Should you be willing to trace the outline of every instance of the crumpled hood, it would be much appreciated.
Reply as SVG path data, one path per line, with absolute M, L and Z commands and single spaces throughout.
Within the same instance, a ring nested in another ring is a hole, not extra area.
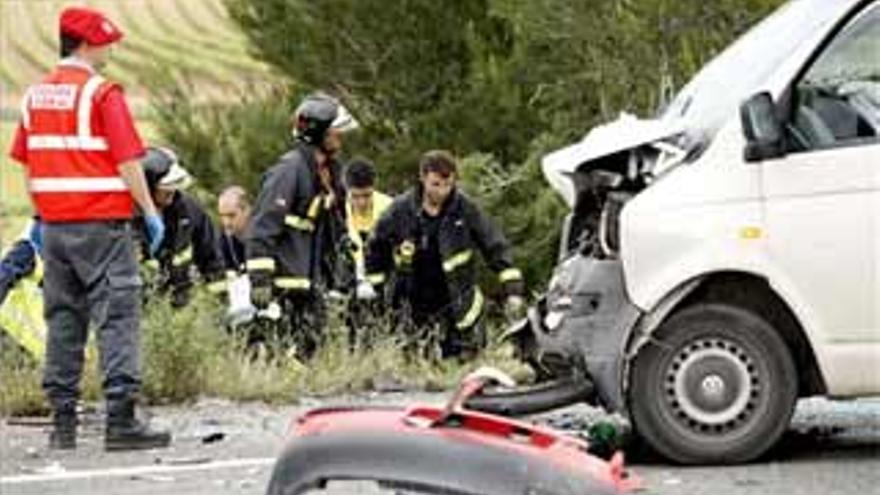
M 682 121 L 676 121 L 638 118 L 631 114 L 623 113 L 617 120 L 594 128 L 579 142 L 548 154 L 542 158 L 542 170 L 548 182 L 564 199 L 571 208 L 575 200 L 575 189 L 571 176 L 576 170 L 590 168 L 590 163 L 604 157 L 671 137 L 682 133 L 686 129 Z

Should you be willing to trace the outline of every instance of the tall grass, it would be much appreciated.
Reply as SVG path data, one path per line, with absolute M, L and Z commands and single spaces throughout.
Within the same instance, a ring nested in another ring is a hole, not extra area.
M 422 353 L 405 353 L 400 336 L 392 333 L 386 323 L 380 321 L 372 332 L 375 336 L 369 348 L 352 348 L 349 342 L 342 309 L 336 308 L 330 312 L 325 345 L 307 362 L 301 362 L 285 349 L 272 345 L 247 348 L 244 336 L 227 330 L 222 323 L 222 307 L 213 296 L 199 293 L 185 309 L 174 309 L 163 299 L 151 299 L 145 309 L 142 340 L 144 380 L 142 395 L 148 402 L 166 404 L 184 403 L 205 396 L 218 397 L 241 401 L 263 401 L 273 403 L 292 403 L 304 396 L 326 396 L 392 388 L 411 390 L 440 390 L 452 387 L 465 372 L 482 365 L 497 366 L 515 376 L 524 377 L 527 372 L 502 345 L 493 345 L 481 356 L 472 362 L 440 361 Z M 0 415 L 39 414 L 47 410 L 40 388 L 40 369 L 34 361 L 6 356 L 0 364 Z M 84 386 L 85 400 L 98 400 L 100 396 L 96 359 L 91 359 L 87 369 Z

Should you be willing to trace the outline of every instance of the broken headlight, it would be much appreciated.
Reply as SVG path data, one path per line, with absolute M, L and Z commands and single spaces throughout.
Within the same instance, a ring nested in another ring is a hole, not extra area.
M 566 314 L 571 308 L 573 301 L 572 287 L 573 281 L 573 272 L 571 265 L 577 256 L 572 256 L 560 264 L 556 269 L 550 281 L 546 297 L 546 312 L 542 315 L 544 326 L 551 331 L 555 330 L 560 326 L 564 319 Z
M 609 193 L 603 207 L 599 223 L 599 233 L 598 237 L 602 252 L 605 257 L 613 258 L 617 258 L 620 248 L 620 215 L 624 205 L 632 197 L 632 193 L 622 192 L 613 192 Z

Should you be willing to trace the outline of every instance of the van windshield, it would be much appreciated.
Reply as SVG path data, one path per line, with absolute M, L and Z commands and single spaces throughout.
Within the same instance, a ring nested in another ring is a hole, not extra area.
M 704 67 L 677 95 L 661 115 L 661 119 L 684 120 L 692 137 L 711 138 L 730 115 L 735 112 L 741 102 L 760 89 L 772 74 L 796 48 L 819 30 L 829 28 L 851 8 L 857 1 L 793 0 L 784 5 L 753 28 Z

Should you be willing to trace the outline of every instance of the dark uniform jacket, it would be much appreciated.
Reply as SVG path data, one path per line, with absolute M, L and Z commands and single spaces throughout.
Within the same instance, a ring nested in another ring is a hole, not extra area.
M 459 329 L 469 328 L 478 321 L 483 311 L 484 297 L 476 283 L 475 250 L 481 253 L 490 269 L 497 273 L 507 295 L 519 295 L 524 291 L 522 273 L 513 266 L 509 245 L 500 229 L 487 217 L 477 205 L 461 192 L 454 190 L 444 207 L 437 232 L 438 245 L 449 301 L 449 311 Z M 367 247 L 366 268 L 368 280 L 375 285 L 384 284 L 388 275 L 393 275 L 393 294 L 396 299 L 414 299 L 413 292 L 421 289 L 413 285 L 413 260 L 419 247 L 423 242 L 422 197 L 420 187 L 397 197 L 379 221 Z
M 170 205 L 162 210 L 162 216 L 166 228 L 165 237 L 154 259 L 147 264 L 158 270 L 158 288 L 159 292 L 170 291 L 173 305 L 178 306 L 186 305 L 189 298 L 189 291 L 193 284 L 194 269 L 196 269 L 203 280 L 207 282 L 210 292 L 222 292 L 225 287 L 225 276 L 223 260 L 217 245 L 218 234 L 211 220 L 200 205 L 191 197 L 182 192 L 178 191 Z
M 261 190 L 257 199 L 246 240 L 247 268 L 254 285 L 264 285 L 271 279 L 275 288 L 280 290 L 307 291 L 332 286 L 332 274 L 336 248 L 345 230 L 344 211 L 345 192 L 339 180 L 341 167 L 334 161 L 329 165 L 334 199 L 331 205 L 330 197 L 321 185 L 313 146 L 300 144 L 285 154 L 264 176 Z
M 0 260 L 0 306 L 3 303 L 7 295 L 19 280 L 30 275 L 35 270 L 37 253 L 33 245 L 26 238 L 15 242 L 9 251 Z

